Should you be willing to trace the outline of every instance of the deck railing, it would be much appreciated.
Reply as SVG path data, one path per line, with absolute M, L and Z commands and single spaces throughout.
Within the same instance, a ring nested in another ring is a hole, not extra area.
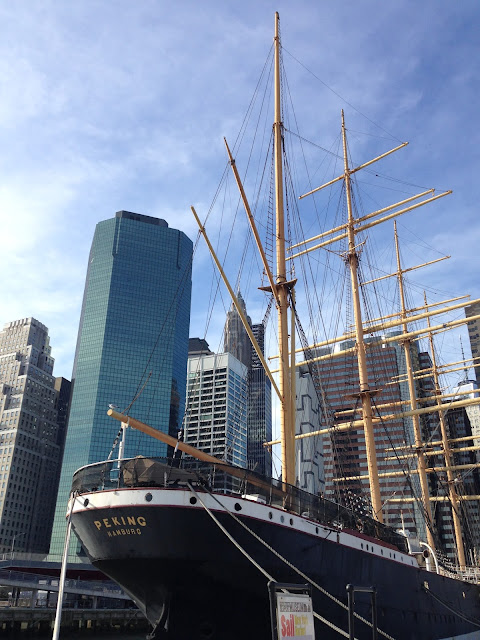
M 349 529 L 372 537 L 392 545 L 404 552 L 408 551 L 405 537 L 392 529 L 370 518 L 320 496 L 314 495 L 276 479 L 266 477 L 248 470 L 220 463 L 216 464 L 195 460 L 191 458 L 177 459 L 137 457 L 120 461 L 108 461 L 82 467 L 73 476 L 72 491 L 79 493 L 118 488 L 145 487 L 185 488 L 188 482 L 194 484 L 197 488 L 219 493 L 247 496 L 270 505 L 301 515 L 321 524 L 339 529 Z

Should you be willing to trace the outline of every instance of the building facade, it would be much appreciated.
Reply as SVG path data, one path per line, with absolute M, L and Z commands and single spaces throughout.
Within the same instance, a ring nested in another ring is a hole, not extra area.
M 248 374 L 247 430 L 247 452 L 248 468 L 269 477 L 272 475 L 272 458 L 271 453 L 263 444 L 272 440 L 272 412 L 271 383 L 254 348 L 250 345 L 251 350 L 250 363 Z M 265 327 L 263 323 L 252 325 L 252 332 L 258 343 L 263 355 L 265 354 Z
M 425 539 L 425 522 L 416 498 L 420 493 L 418 475 L 405 471 L 405 453 L 415 442 L 412 419 L 408 417 L 382 421 L 374 425 L 374 431 L 381 497 L 385 523 L 397 528 L 405 527 Z M 371 514 L 366 447 L 363 428 L 354 426 L 350 429 L 332 430 L 324 439 L 323 447 L 325 459 L 325 491 L 327 495 L 354 508 L 364 508 L 366 513 Z M 370 389 L 375 391 L 372 401 L 374 415 L 386 416 L 401 412 L 403 407 L 408 406 L 409 398 L 403 347 L 393 342 L 385 343 L 381 336 L 366 339 L 368 380 Z M 335 412 L 334 425 L 360 419 L 361 407 L 356 356 L 352 349 L 355 345 L 354 340 L 339 344 L 341 355 L 331 354 L 332 358 L 318 362 L 329 413 Z M 412 345 L 412 359 L 415 370 L 420 368 L 419 350 Z M 317 355 L 328 355 L 327 349 Z M 421 393 L 417 387 L 417 397 Z
M 90 253 L 73 372 L 73 389 L 67 436 L 50 553 L 57 555 L 63 551 L 65 527 L 65 513 L 73 474 L 80 466 L 108 459 L 120 424 L 106 415 L 111 403 L 123 412 L 128 406 L 131 415 L 163 431 L 176 436 L 181 425 L 185 399 L 185 385 L 190 309 L 192 244 L 185 234 L 169 227 L 164 220 L 121 210 L 115 217 L 97 224 Z M 168 453 L 165 445 L 137 431 L 127 430 L 124 457 L 140 455 L 164 456 Z
M 475 360 L 475 358 L 480 358 L 480 319 L 469 320 L 467 324 L 472 356 L 474 358 L 473 365 L 477 384 L 480 384 L 480 360 Z M 471 318 L 474 316 L 480 315 L 480 303 L 475 303 L 465 307 L 465 314 L 467 318 Z
M 231 309 L 227 312 L 227 316 L 224 334 L 224 351 L 232 354 L 249 369 L 251 360 L 251 343 L 247 332 L 243 324 L 240 315 L 232 302 Z M 239 291 L 237 297 L 240 306 L 251 327 L 251 320 L 247 313 L 245 301 Z
M 325 479 L 323 445 L 323 436 L 312 436 L 307 438 L 297 439 L 295 443 L 296 463 L 296 481 L 298 487 L 315 495 L 324 494 L 325 490 Z M 321 410 L 318 395 L 311 372 L 306 364 L 296 368 L 295 388 L 296 392 L 295 433 L 297 435 L 318 431 L 322 427 Z
M 47 327 L 33 318 L 26 318 L 6 324 L 0 334 L 0 552 L 19 551 L 46 554 L 49 548 L 64 442 L 64 430 L 59 422 L 59 414 L 68 412 L 69 381 L 62 379 L 63 392 L 60 400 L 60 387 L 57 391 Z
M 229 353 L 209 354 L 191 355 L 188 359 L 187 388 L 187 404 L 184 420 L 184 442 L 227 462 L 245 468 L 247 464 L 247 394 L 248 370 L 246 366 Z
M 272 475 L 272 458 L 271 453 L 263 444 L 272 439 L 272 416 L 271 383 L 252 344 L 238 312 L 233 303 L 227 315 L 224 333 L 224 351 L 231 354 L 248 368 L 247 434 L 247 464 L 248 468 L 269 477 Z M 237 298 L 254 336 L 263 354 L 265 347 L 265 323 L 253 324 L 247 313 L 246 304 L 240 292 L 238 291 Z
M 448 435 L 451 440 L 462 439 L 457 442 L 451 442 L 450 451 L 452 455 L 450 463 L 460 468 L 454 471 L 456 492 L 460 496 L 478 496 L 480 492 L 480 476 L 479 469 L 473 466 L 479 462 L 480 452 L 470 448 L 480 444 L 480 407 L 476 405 L 446 410 L 445 415 Z M 459 514 L 462 525 L 463 540 L 468 561 L 477 566 L 480 559 L 480 502 L 476 499 L 460 500 L 459 507 Z M 439 507 L 445 515 L 441 530 L 442 539 L 446 540 L 447 554 L 452 560 L 456 560 L 456 548 L 451 511 L 452 507 L 449 502 L 442 502 Z M 453 390 L 459 394 L 454 399 L 462 399 L 470 397 L 478 397 L 479 391 L 476 381 L 465 379 Z M 448 495 L 448 481 L 445 470 L 437 472 L 438 495 L 443 496 Z M 444 468 L 445 462 L 442 455 L 434 459 L 439 468 Z M 465 395 L 466 391 L 472 394 Z M 466 439 L 471 436 L 471 440 Z

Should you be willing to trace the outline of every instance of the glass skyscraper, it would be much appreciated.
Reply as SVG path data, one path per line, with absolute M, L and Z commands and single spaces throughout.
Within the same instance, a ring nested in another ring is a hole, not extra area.
M 63 465 L 50 550 L 51 554 L 62 554 L 65 531 L 65 514 L 73 473 L 81 466 L 107 459 L 121 425 L 107 415 L 109 404 L 115 405 L 122 412 L 133 403 L 127 413 L 157 429 L 177 435 L 184 412 L 190 311 L 192 243 L 183 232 L 170 228 L 164 220 L 120 210 L 113 219 L 102 221 L 97 225 L 90 253 L 73 372 L 73 391 Z M 135 430 L 127 429 L 124 458 L 140 455 L 163 456 L 167 453 L 165 445 Z M 116 450 L 112 458 L 119 456 Z
M 266 374 L 259 357 L 252 345 L 250 343 L 251 355 L 249 373 L 247 422 L 247 447 L 248 467 L 264 475 L 272 476 L 272 461 L 271 452 L 263 445 L 272 439 L 272 416 L 271 383 Z M 265 331 L 265 325 L 262 323 L 252 325 L 252 332 L 264 355 Z

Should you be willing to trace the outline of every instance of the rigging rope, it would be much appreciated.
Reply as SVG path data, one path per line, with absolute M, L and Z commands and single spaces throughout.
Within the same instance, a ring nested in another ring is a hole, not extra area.
M 232 512 L 207 488 L 207 492 L 219 505 L 227 513 L 239 524 L 264 546 L 272 553 L 315 588 L 334 602 L 347 611 L 349 606 L 331 594 L 285 558 L 244 523 L 237 515 Z M 371 622 L 359 614 L 354 612 L 355 617 L 370 627 L 373 626 Z M 344 632 L 316 614 L 314 615 L 343 635 Z M 389 640 L 395 640 L 390 635 L 377 628 L 377 632 Z M 202 505 L 208 511 L 208 509 L 197 493 L 196 494 L 189 482 L 188 485 Z M 229 538 L 230 536 L 221 525 L 220 526 Z M 268 575 L 261 567 L 260 569 L 264 574 Z M 254 566 L 260 567 L 253 560 Z M 345 637 L 349 637 L 347 633 Z
M 293 60 L 294 60 L 331 92 L 339 98 L 367 120 L 375 126 L 382 130 L 383 132 L 388 134 L 390 137 L 399 142 L 404 142 L 396 137 L 383 127 L 374 121 L 364 114 L 352 104 L 349 102 L 333 89 L 322 80 L 291 53 L 287 50 L 282 47 L 282 49 L 288 53 Z
M 193 488 L 189 481 L 187 484 L 194 495 L 202 505 L 205 510 L 220 529 L 241 553 L 266 577 L 270 581 L 275 582 L 275 578 L 259 565 L 225 528 L 207 506 L 196 491 Z M 313 612 L 314 617 L 315 617 L 322 622 L 344 637 L 348 638 L 349 634 L 315 612 Z M 230 512 L 221 505 L 229 514 Z
M 428 587 L 422 586 L 423 590 L 431 596 L 438 602 L 454 614 L 464 620 L 480 628 L 480 620 L 468 617 L 463 614 L 456 608 L 455 608 L 444 601 L 439 597 L 432 592 Z

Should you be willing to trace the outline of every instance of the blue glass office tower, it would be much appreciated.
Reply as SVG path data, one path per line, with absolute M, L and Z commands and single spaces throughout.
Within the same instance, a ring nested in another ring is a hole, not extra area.
M 183 232 L 170 228 L 164 220 L 120 210 L 113 219 L 102 221 L 97 225 L 90 253 L 73 372 L 73 391 L 65 450 L 50 550 L 51 554 L 62 554 L 65 531 L 65 512 L 74 471 L 84 465 L 107 459 L 120 426 L 118 422 L 106 415 L 110 403 L 123 411 L 135 400 L 128 413 L 158 429 L 177 435 L 184 413 L 191 290 L 192 243 Z M 128 428 L 124 456 L 166 456 L 166 446 L 139 432 Z

